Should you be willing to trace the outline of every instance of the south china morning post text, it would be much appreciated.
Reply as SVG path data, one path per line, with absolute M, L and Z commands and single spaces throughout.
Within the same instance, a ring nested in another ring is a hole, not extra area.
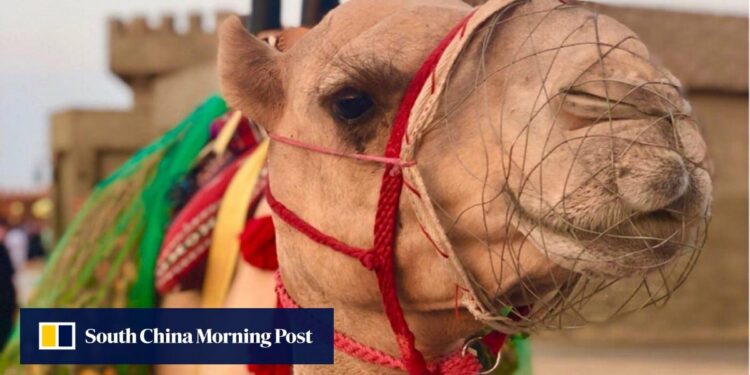
M 74 309 L 37 309 L 23 308 L 20 313 L 21 364 L 333 364 L 333 309 Z
M 157 328 L 148 328 L 142 329 L 138 332 L 128 328 L 114 332 L 97 332 L 94 328 L 85 329 L 85 343 L 90 344 L 192 344 L 241 344 L 256 345 L 262 348 L 269 348 L 273 345 L 282 343 L 291 344 L 314 344 L 311 330 L 300 332 L 291 332 L 285 329 L 276 328 L 272 331 L 254 332 L 246 328 L 238 332 L 218 332 L 210 328 L 206 329 L 197 328 L 195 332 L 185 332 L 173 331 L 168 328 L 161 330 Z

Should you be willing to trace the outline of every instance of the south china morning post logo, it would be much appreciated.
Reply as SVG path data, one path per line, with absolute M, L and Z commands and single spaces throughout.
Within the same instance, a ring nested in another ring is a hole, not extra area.
M 76 345 L 75 334 L 76 324 L 73 322 L 38 322 L 38 350 L 76 350 Z
M 158 308 L 124 309 L 105 308 L 59 309 L 22 308 L 20 319 L 21 364 L 333 364 L 333 309 L 162 309 Z
M 267 350 L 273 345 L 284 344 L 314 344 L 311 330 L 300 332 L 291 332 L 285 329 L 274 329 L 273 331 L 255 332 L 246 328 L 241 331 L 233 332 L 217 332 L 212 329 L 203 329 L 199 328 L 194 332 L 186 332 L 172 331 L 171 329 L 147 328 L 136 331 L 128 328 L 113 332 L 99 332 L 94 329 L 86 329 L 84 343 L 89 344 L 111 345 L 116 344 L 144 344 L 149 345 L 172 344 L 235 344 L 254 345 Z

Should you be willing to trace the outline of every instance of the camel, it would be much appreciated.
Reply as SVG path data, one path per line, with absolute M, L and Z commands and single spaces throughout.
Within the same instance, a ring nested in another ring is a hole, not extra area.
M 468 339 L 482 334 L 486 326 L 506 332 L 544 327 L 590 296 L 579 288 L 589 280 L 612 281 L 661 275 L 663 294 L 672 292 L 701 248 L 710 211 L 711 183 L 705 145 L 676 78 L 652 61 L 647 49 L 632 31 L 616 21 L 568 3 L 550 0 L 490 1 L 475 9 L 458 0 L 353 0 L 339 6 L 283 53 L 249 35 L 237 17 L 226 20 L 220 28 L 219 69 L 222 91 L 230 105 L 261 124 L 272 139 L 268 152 L 269 195 L 277 237 L 280 299 L 304 307 L 334 307 L 336 331 L 363 345 L 403 361 L 403 367 L 384 367 L 336 350 L 334 366 L 295 366 L 294 373 L 425 373 L 436 361 L 461 349 Z M 391 181 L 401 181 L 394 198 L 382 193 Z M 399 121 L 406 126 L 401 137 L 392 135 Z M 677 280 L 671 286 L 667 275 L 676 267 Z M 389 290 L 397 290 L 395 302 Z

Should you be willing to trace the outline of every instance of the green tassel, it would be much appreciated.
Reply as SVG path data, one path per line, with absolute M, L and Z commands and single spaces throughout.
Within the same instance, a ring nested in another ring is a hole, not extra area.
M 155 304 L 155 291 L 154 287 L 156 262 L 161 245 L 171 214 L 172 203 L 168 196 L 170 190 L 190 169 L 195 159 L 208 140 L 211 121 L 228 111 L 225 102 L 217 95 L 208 100 L 172 131 L 178 133 L 174 136 L 177 140 L 165 154 L 158 167 L 154 179 L 144 191 L 142 197 L 143 203 L 148 209 L 144 218 L 147 224 L 139 248 L 139 258 L 138 277 L 130 294 L 129 307 L 149 307 Z
M 97 185 L 56 246 L 46 266 L 35 293 L 28 303 L 28 307 L 114 307 L 116 296 L 128 297 L 127 301 L 118 302 L 134 307 L 153 307 L 155 303 L 154 276 L 156 260 L 172 208 L 167 192 L 188 172 L 197 156 L 208 141 L 210 125 L 213 120 L 227 111 L 226 103 L 215 94 L 178 125 L 156 141 L 140 150 L 116 171 Z M 20 356 L 18 325 L 16 325 L 13 335 L 0 355 L 0 374 L 26 373 L 19 364 Z M 42 373 L 59 374 L 72 374 L 78 371 L 78 366 L 45 366 Z M 115 366 L 120 374 L 146 374 L 149 366 Z M 138 265 L 134 281 L 123 279 L 128 264 Z M 96 270 L 106 263 L 106 273 Z

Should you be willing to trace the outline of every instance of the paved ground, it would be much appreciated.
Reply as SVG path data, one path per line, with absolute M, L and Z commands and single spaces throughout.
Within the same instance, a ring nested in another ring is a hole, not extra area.
M 744 345 L 678 345 L 646 347 L 642 346 L 619 346 L 603 347 L 583 346 L 563 347 L 559 344 L 541 343 L 533 343 L 533 369 L 535 375 L 587 375 L 591 374 L 626 375 L 748 375 L 748 348 Z

